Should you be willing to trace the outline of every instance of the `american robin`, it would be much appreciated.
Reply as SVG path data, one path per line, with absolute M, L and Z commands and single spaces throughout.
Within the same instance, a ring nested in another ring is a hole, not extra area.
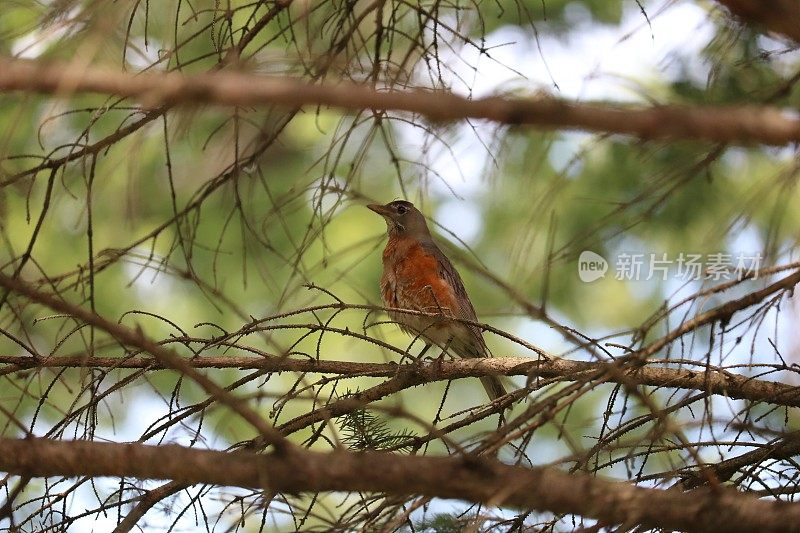
M 420 336 L 429 344 L 434 344 L 463 358 L 488 357 L 489 353 L 480 329 L 476 326 L 459 320 L 477 322 L 477 316 L 458 273 L 452 264 L 436 244 L 427 226 L 424 216 L 409 201 L 397 200 L 384 205 L 371 204 L 367 207 L 382 216 L 387 224 L 388 242 L 383 252 L 383 271 L 381 279 L 381 295 L 385 306 L 389 308 L 406 309 L 439 315 L 434 317 L 414 315 L 390 310 L 388 315 L 407 333 Z M 497 377 L 487 376 L 480 379 L 491 400 L 497 399 L 507 393 Z

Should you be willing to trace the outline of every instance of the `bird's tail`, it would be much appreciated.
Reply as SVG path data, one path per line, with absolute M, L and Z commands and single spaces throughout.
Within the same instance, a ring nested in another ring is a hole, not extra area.
M 487 393 L 491 401 L 493 401 L 505 395 L 506 391 L 499 378 L 492 376 L 486 376 L 480 378 L 481 382 Z
M 458 355 L 463 358 L 472 358 L 489 357 L 491 356 L 482 338 L 478 335 L 468 337 L 468 341 L 464 341 L 462 338 L 456 337 L 450 339 L 449 347 Z M 507 393 L 499 378 L 495 376 L 485 376 L 480 378 L 481 382 L 492 402 Z

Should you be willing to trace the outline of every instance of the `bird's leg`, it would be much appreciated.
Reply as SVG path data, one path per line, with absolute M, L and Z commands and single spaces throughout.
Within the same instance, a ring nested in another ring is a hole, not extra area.
M 410 356 L 412 360 L 411 365 L 420 370 L 423 365 L 423 357 L 425 353 L 429 350 L 432 344 L 426 342 L 424 346 L 420 352 L 416 357 Z
M 424 355 L 431 347 L 431 343 L 426 342 L 419 354 L 415 356 L 410 353 L 410 345 L 408 350 L 403 354 L 398 364 L 402 364 L 406 358 L 410 359 L 411 364 L 415 364 L 421 362 Z
M 454 338 L 452 335 L 448 340 L 443 349 L 437 360 L 440 364 L 444 360 L 445 354 L 449 352 L 448 351 Z
M 420 352 L 417 356 L 417 360 L 421 360 L 425 353 L 429 350 L 432 345 L 431 343 L 426 343 L 422 350 Z
M 413 355 L 412 355 L 410 351 L 411 345 L 409 345 L 405 352 L 402 355 L 398 363 L 402 365 L 406 360 L 407 358 L 409 363 L 409 364 L 413 364 L 416 360 L 417 358 Z

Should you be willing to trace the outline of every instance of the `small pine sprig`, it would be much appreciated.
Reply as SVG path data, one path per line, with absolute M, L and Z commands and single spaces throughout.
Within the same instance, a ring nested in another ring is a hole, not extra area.
M 376 414 L 365 409 L 360 409 L 344 415 L 338 418 L 342 435 L 342 441 L 349 449 L 376 451 L 390 449 L 397 449 L 398 445 L 407 444 L 401 448 L 411 447 L 412 439 L 417 436 L 413 431 L 406 429 L 394 431 L 390 428 L 387 421 Z

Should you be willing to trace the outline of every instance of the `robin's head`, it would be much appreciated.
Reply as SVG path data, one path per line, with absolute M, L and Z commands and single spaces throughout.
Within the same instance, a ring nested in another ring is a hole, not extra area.
M 405 236 L 421 238 L 424 237 L 431 237 L 423 214 L 411 203 L 403 200 L 396 200 L 384 205 L 374 204 L 369 204 L 367 207 L 383 217 L 387 224 L 387 228 L 389 236 Z

